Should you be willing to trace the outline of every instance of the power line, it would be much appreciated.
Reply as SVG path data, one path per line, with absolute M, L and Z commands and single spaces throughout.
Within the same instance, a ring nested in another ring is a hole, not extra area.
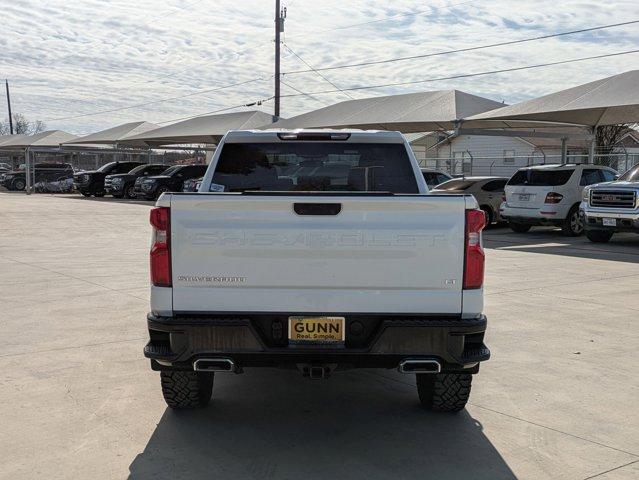
M 203 66 L 210 65 L 215 65 L 223 63 L 227 63 L 231 58 L 231 57 L 236 55 L 239 56 L 251 51 L 256 50 L 265 46 L 266 45 L 272 45 L 272 40 L 269 41 L 260 43 L 251 47 L 231 52 L 222 58 L 204 62 L 199 65 Z M 183 70 L 179 70 L 172 73 L 165 74 L 154 78 L 141 80 L 132 84 L 133 85 L 144 83 L 149 83 L 173 77 L 185 72 Z M 176 65 L 172 64 L 174 66 Z
M 151 18 L 144 23 L 144 25 L 148 25 L 155 20 L 169 16 L 169 15 L 178 13 L 203 2 L 205 0 L 199 0 L 194 2 L 193 2 L 183 6 L 178 6 L 177 8 L 165 11 L 164 13 Z
M 465 74 L 460 74 L 451 76 L 434 78 L 405 82 L 401 82 L 373 85 L 344 88 L 341 90 L 346 91 L 353 91 L 382 88 L 387 87 L 403 86 L 440 81 L 489 75 L 551 66 L 573 63 L 590 60 L 624 55 L 628 54 L 639 53 L 639 49 L 627 51 L 586 57 L 580 58 L 519 67 Z M 333 93 L 340 91 L 340 90 L 326 90 L 324 91 L 311 92 L 307 95 L 315 95 Z M 289 97 L 300 96 L 296 94 L 289 94 L 282 97 Z
M 284 42 L 282 42 L 285 48 L 290 52 L 297 58 L 311 69 L 315 73 L 332 86 L 348 97 L 348 98 L 353 99 L 353 97 L 349 93 L 345 92 L 339 87 L 324 75 L 318 71 L 314 68 L 298 54 L 294 51 Z
M 271 97 L 248 103 L 240 104 L 228 107 L 224 107 L 213 111 L 199 113 L 197 114 L 184 117 L 176 118 L 156 123 L 160 125 L 168 123 L 177 122 L 182 120 L 186 120 L 202 116 L 209 115 L 243 107 L 249 107 L 253 106 L 260 105 L 273 99 L 275 97 L 271 96 Z
M 502 42 L 439 52 L 401 57 L 396 57 L 382 60 L 362 62 L 350 64 L 345 64 L 331 67 L 311 68 L 307 70 L 300 70 L 285 72 L 282 75 L 288 75 L 312 72 L 325 71 L 366 66 L 383 64 L 445 55 L 491 48 L 502 46 L 519 44 L 529 42 L 558 37 L 600 30 L 639 23 L 639 19 L 625 22 L 589 28 L 539 36 L 516 40 Z
M 403 13 L 390 16 L 379 19 L 362 22 L 340 26 L 328 29 L 312 31 L 289 36 L 289 38 L 316 34 L 348 29 L 393 20 L 399 18 L 424 14 L 444 9 L 453 8 L 459 6 L 475 3 L 475 0 L 471 0 L 453 4 L 436 6 L 432 6 L 430 9 Z
M 286 82 L 282 80 L 281 83 L 291 89 L 295 91 L 316 101 L 322 102 L 323 103 L 320 99 L 315 97 L 312 95 L 305 92 Z
M 121 107 L 93 112 L 90 112 L 72 116 L 48 119 L 45 121 L 55 121 L 72 119 L 109 113 L 125 110 L 133 108 L 137 108 L 159 103 L 176 100 L 221 90 L 269 79 L 273 77 L 260 77 L 249 80 L 226 85 L 209 89 L 202 90 L 183 95 L 160 99 L 142 103 Z

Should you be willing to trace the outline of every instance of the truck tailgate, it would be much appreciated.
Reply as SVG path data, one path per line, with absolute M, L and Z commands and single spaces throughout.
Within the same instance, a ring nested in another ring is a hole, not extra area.
M 459 314 L 462 308 L 462 290 L 465 200 L 462 196 L 400 195 L 372 195 L 183 194 L 171 196 L 171 240 L 173 295 L 173 310 L 177 312 L 239 312 L 273 312 L 330 313 L 426 313 Z M 340 204 L 339 214 L 296 214 L 294 204 Z

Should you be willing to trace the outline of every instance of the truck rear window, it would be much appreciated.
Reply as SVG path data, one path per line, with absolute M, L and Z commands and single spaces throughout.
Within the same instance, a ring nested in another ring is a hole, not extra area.
M 566 184 L 575 170 L 574 169 L 552 170 L 546 170 L 524 169 L 516 172 L 507 183 L 507 185 L 551 186 L 557 186 Z
M 212 189 L 223 186 L 225 191 L 235 192 L 242 191 L 342 191 L 367 192 L 419 193 L 413 169 L 405 147 L 401 144 L 336 143 L 322 142 L 288 142 L 284 143 L 229 143 L 224 145 L 214 173 Z

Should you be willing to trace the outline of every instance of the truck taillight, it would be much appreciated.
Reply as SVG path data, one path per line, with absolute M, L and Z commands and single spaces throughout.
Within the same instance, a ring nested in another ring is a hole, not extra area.
M 152 245 L 150 253 L 150 265 L 151 281 L 154 286 L 167 287 L 171 287 L 171 266 L 170 243 L 170 209 L 167 207 L 155 207 L 150 212 L 150 222 L 153 227 Z
M 545 198 L 545 203 L 548 204 L 555 204 L 559 203 L 563 199 L 563 195 L 555 192 L 548 192 Z
M 463 289 L 479 289 L 483 286 L 484 273 L 485 255 L 481 243 L 481 232 L 486 224 L 485 214 L 482 210 L 476 209 L 471 210 L 466 210 L 465 237 L 465 254 L 463 284 Z

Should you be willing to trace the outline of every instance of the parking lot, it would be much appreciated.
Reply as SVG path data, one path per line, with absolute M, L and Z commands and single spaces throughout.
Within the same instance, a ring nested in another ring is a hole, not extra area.
M 148 203 L 84 198 L 78 195 L 34 195 L 0 192 L 0 303 L 3 346 L 0 350 L 0 415 L 2 419 L 0 478 L 23 479 L 46 478 L 284 478 L 591 479 L 634 479 L 639 477 L 639 354 L 639 236 L 617 234 L 610 244 L 593 244 L 583 237 L 565 238 L 556 230 L 540 228 L 519 236 L 502 227 L 488 230 L 485 235 L 487 256 L 486 310 L 489 321 L 487 343 L 493 354 L 476 378 L 468 408 L 458 415 L 428 413 L 419 408 L 413 377 L 390 371 L 367 370 L 338 373 L 328 380 L 309 380 L 290 370 L 249 370 L 243 375 L 217 375 L 212 405 L 204 410 L 177 413 L 167 409 L 160 393 L 158 372 L 152 372 L 141 351 L 147 339 L 145 318 L 148 308 Z

